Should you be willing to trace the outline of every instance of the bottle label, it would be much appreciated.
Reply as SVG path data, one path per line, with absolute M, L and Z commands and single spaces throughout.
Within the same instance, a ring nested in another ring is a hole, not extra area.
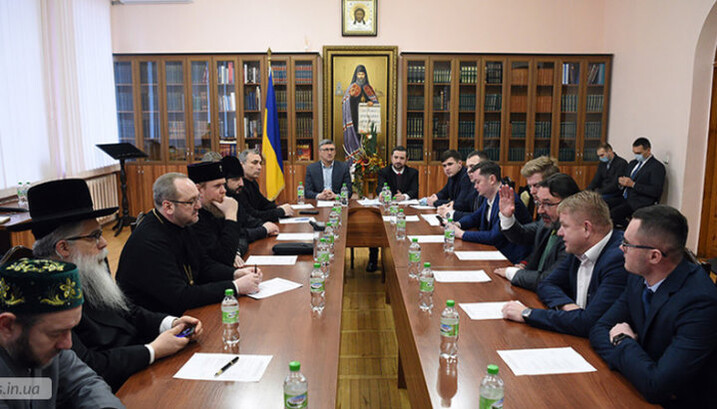
M 232 311 L 222 311 L 222 322 L 225 324 L 233 324 L 238 322 L 238 310 L 234 310 Z
M 455 337 L 458 336 L 458 332 L 459 326 L 457 321 L 454 325 L 453 324 L 449 322 L 441 322 L 440 329 L 443 336 Z
M 481 396 L 480 399 L 479 404 L 479 408 L 482 409 L 501 409 L 503 408 L 503 404 L 504 398 L 497 399 L 497 400 L 485 398 L 486 397 Z
M 414 252 L 416 253 L 411 252 L 410 254 L 409 252 L 409 261 L 412 263 L 419 263 L 421 260 L 421 256 L 420 252 Z
M 455 232 L 452 230 L 446 230 L 444 233 L 444 237 L 447 239 L 453 239 L 455 236 Z
M 405 218 L 404 220 L 399 219 L 398 221 L 397 219 L 397 226 L 400 228 L 405 228 L 406 226 L 406 222 Z
M 319 262 L 324 263 L 328 263 L 330 258 L 330 257 L 329 253 L 324 251 L 324 252 L 319 253 L 319 257 L 318 255 Z
M 432 278 L 421 278 L 420 283 L 420 291 L 423 292 L 433 292 L 434 290 L 434 279 Z
M 334 234 L 329 234 L 326 236 L 328 244 L 333 244 L 335 239 L 335 238 Z
M 310 291 L 313 292 L 324 292 L 325 290 L 325 283 L 323 279 L 319 278 L 311 278 L 310 281 Z
M 298 395 L 291 395 L 284 393 L 285 409 L 293 409 L 308 408 L 308 400 L 307 393 L 302 394 Z

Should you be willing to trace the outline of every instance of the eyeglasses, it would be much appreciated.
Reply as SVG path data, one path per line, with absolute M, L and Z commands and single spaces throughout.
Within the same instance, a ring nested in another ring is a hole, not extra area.
M 97 229 L 89 234 L 88 235 L 71 237 L 64 240 L 69 241 L 71 241 L 83 239 L 94 239 L 98 243 L 103 234 L 103 232 L 101 229 Z
M 193 206 L 198 203 L 200 203 L 200 199 L 198 196 L 197 198 L 191 199 L 188 201 L 183 201 L 167 199 L 169 201 L 173 203 L 189 205 L 189 206 Z
M 335 151 L 335 148 L 322 148 L 319 150 L 324 151 L 331 152 Z
M 549 208 L 557 206 L 561 203 L 559 202 L 555 203 L 545 202 L 536 201 L 535 204 L 537 208 L 541 207 Z
M 621 243 L 621 246 L 625 248 L 645 249 L 652 250 L 658 250 L 664 256 L 666 256 L 666 252 L 663 251 L 655 247 L 650 246 L 633 244 L 629 243 L 624 239 L 623 239 Z

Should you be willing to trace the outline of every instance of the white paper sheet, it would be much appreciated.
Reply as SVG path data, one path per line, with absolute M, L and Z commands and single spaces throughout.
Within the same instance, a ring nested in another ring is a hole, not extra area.
M 491 280 L 484 270 L 446 270 L 442 271 L 434 270 L 433 272 L 436 281 L 449 283 L 468 282 L 474 282 L 478 283 L 483 282 L 490 282 Z
M 377 198 L 371 199 L 366 198 L 356 201 L 363 206 L 375 206 L 380 205 L 380 200 Z
M 281 233 L 275 238 L 279 241 L 313 241 L 313 233 Z
M 397 203 L 402 206 L 415 205 L 419 205 L 419 203 L 418 199 L 407 199 L 409 200 L 404 200 Z
M 413 240 L 413 238 L 417 238 L 419 243 L 443 243 L 444 241 L 444 236 L 442 235 L 409 235 L 408 238 L 409 242 Z
M 420 220 L 419 219 L 418 215 L 407 215 L 406 218 L 406 222 L 417 222 Z M 390 222 L 396 218 L 393 216 L 382 216 L 384 222 Z
M 297 204 L 293 204 L 292 203 L 291 208 L 296 210 L 313 209 L 314 207 L 313 205 L 309 203 L 306 203 L 302 205 Z
M 497 351 L 516 376 L 525 375 L 534 375 L 557 374 L 591 372 L 598 371 L 591 365 L 579 354 L 571 347 L 564 347 L 562 348 L 546 348 L 526 349 Z
M 490 302 L 468 303 L 459 303 L 459 306 L 466 312 L 470 319 L 475 320 L 503 319 L 502 310 L 503 306 L 509 301 L 503 301 L 499 302 Z
M 296 265 L 297 255 L 264 256 L 252 255 L 245 261 L 245 265 Z
M 283 218 L 279 219 L 279 223 L 282 224 L 294 224 L 309 223 L 309 221 L 313 221 L 316 222 L 316 219 L 313 217 L 294 217 L 290 218 Z
M 433 210 L 437 209 L 433 206 L 423 205 L 412 205 L 409 207 L 411 207 L 418 210 Z
M 421 214 L 421 217 L 428 222 L 429 225 L 434 226 L 440 226 L 440 222 L 437 217 L 437 214 Z
M 280 278 L 274 278 L 269 280 L 261 282 L 259 285 L 259 291 L 252 294 L 248 294 L 248 296 L 257 299 L 262 299 L 301 287 L 302 284 Z
M 239 355 L 240 359 L 219 376 L 214 376 L 221 368 L 237 356 L 233 354 L 209 353 L 195 353 L 182 367 L 174 376 L 174 378 L 184 379 L 216 381 L 255 382 L 260 381 L 273 356 L 271 355 Z
M 456 251 L 455 253 L 459 260 L 464 261 L 480 261 L 503 260 L 508 260 L 500 251 Z
M 317 200 L 317 207 L 320 208 L 329 207 L 333 207 L 335 201 L 329 201 L 321 200 Z

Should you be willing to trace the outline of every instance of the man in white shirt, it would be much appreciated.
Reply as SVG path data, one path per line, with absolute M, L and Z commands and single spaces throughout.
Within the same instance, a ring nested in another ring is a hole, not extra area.
M 557 233 L 564 239 L 566 253 L 570 254 L 550 275 L 538 284 L 537 294 L 548 309 L 529 308 L 518 301 L 511 301 L 503 307 L 503 318 L 518 322 L 525 322 L 536 327 L 583 337 L 587 337 L 591 328 L 622 293 L 627 279 L 627 273 L 624 267 L 624 258 L 620 246 L 623 236 L 621 231 L 613 230 L 608 207 L 599 194 L 591 191 L 582 191 L 563 200 L 558 207 L 561 226 Z

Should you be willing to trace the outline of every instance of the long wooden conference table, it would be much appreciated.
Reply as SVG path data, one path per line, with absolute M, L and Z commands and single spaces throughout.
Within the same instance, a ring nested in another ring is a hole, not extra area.
M 407 276 L 407 240 L 396 240 L 394 226 L 382 221 L 380 209 L 363 207 L 354 201 L 343 210 L 340 240 L 335 245 L 335 258 L 326 287 L 326 308 L 320 317 L 311 314 L 308 284 L 313 262 L 311 255 L 301 255 L 294 267 L 263 266 L 264 280 L 280 277 L 301 283 L 303 287 L 262 300 L 240 297 L 241 354 L 274 355 L 259 383 L 245 383 L 181 380 L 172 377 L 195 352 L 217 353 L 222 351 L 220 309 L 219 303 L 185 312 L 202 320 L 205 330 L 199 340 L 177 354 L 159 361 L 130 378 L 116 395 L 130 408 L 277 408 L 282 407 L 283 385 L 290 361 L 298 360 L 309 384 L 309 404 L 311 408 L 336 408 L 345 248 L 353 246 L 382 246 L 382 261 L 386 276 L 387 293 L 393 311 L 399 350 L 399 386 L 406 387 L 413 408 L 447 407 L 458 408 L 476 408 L 479 400 L 479 386 L 488 364 L 496 363 L 506 384 L 505 407 L 555 408 L 582 407 L 588 408 L 651 407 L 621 375 L 610 370 L 591 348 L 586 339 L 536 329 L 527 325 L 500 320 L 471 321 L 461 309 L 458 363 L 448 363 L 439 359 L 439 316 L 447 299 L 465 302 L 519 300 L 531 307 L 542 307 L 535 294 L 513 286 L 507 281 L 490 273 L 495 268 L 508 265 L 506 261 L 462 262 L 453 254 L 445 255 L 441 244 L 421 243 L 423 260 L 431 262 L 434 269 L 484 269 L 492 278 L 490 283 L 466 284 L 435 283 L 434 308 L 430 314 L 418 309 L 418 284 Z M 598 372 L 563 375 L 515 376 L 498 355 L 497 350 L 573 346 Z M 422 220 L 407 223 L 408 235 L 441 234 L 443 228 L 430 226 Z M 250 253 L 257 255 L 270 255 L 277 239 L 270 238 L 251 244 Z M 312 230 L 309 224 L 281 224 L 281 232 L 308 232 Z M 492 249 L 488 247 L 456 240 L 456 251 Z M 326 221 L 329 208 L 319 208 L 318 221 Z M 416 209 L 405 207 L 406 215 L 420 214 Z

